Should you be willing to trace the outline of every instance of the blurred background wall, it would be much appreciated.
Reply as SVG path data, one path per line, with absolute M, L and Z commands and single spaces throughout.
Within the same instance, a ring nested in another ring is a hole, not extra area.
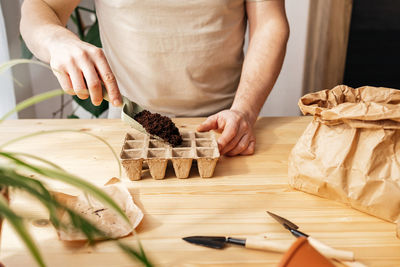
M 396 0 L 382 0 L 378 1 L 372 0 L 364 0 L 362 1 L 354 1 L 348 46 L 344 79 L 344 83 L 354 87 L 370 85 L 396 88 L 400 88 L 400 77 L 399 73 L 400 59 L 400 1 Z
M 303 94 L 304 88 L 304 81 L 307 70 L 306 57 L 307 59 L 307 39 L 309 39 L 309 21 L 314 21 L 314 14 L 309 14 L 314 2 L 319 0 L 286 0 L 286 6 L 291 32 L 285 60 L 282 71 L 276 84 L 270 96 L 264 106 L 261 113 L 262 116 L 296 116 L 300 114 L 297 105 L 299 97 Z M 34 65 L 14 67 L 13 72 L 14 77 L 24 86 L 14 84 L 16 100 L 18 102 L 32 95 L 52 89 L 59 88 L 57 81 L 50 71 L 42 67 Z M 6 34 L 10 58 L 21 58 L 19 33 L 20 5 L 23 0 L 0 0 L 6 27 Z M 19 118 L 49 118 L 53 117 L 53 113 L 60 107 L 60 98 L 54 98 L 34 107 L 19 114 Z M 80 4 L 89 7 L 93 5 L 92 0 L 83 0 Z M 64 116 L 71 112 L 75 107 L 68 106 L 64 112 Z M 14 101 L 11 99 L 0 98 L 0 105 L 4 105 L 5 101 Z M 320 3 L 328 7 L 330 0 L 321 0 Z M 90 117 L 90 115 L 82 113 L 79 117 Z M 85 20 L 90 20 L 90 17 L 86 17 Z M 73 25 L 68 26 L 73 30 Z M 341 0 L 332 0 L 333 1 L 343 1 Z
M 4 114 L 15 106 L 15 98 L 14 87 L 12 78 L 11 71 L 7 71 L 7 72 L 0 76 L 0 115 Z M 9 60 L 9 52 L 7 40 L 5 24 L 2 13 L 1 4 L 0 2 L 0 62 L 4 62 Z M 12 118 L 14 119 L 17 118 L 17 114 L 14 114 Z
M 290 39 L 288 45 L 287 53 L 283 68 L 279 78 L 271 94 L 263 108 L 261 114 L 263 116 L 294 116 L 299 115 L 297 104 L 298 99 L 302 94 L 302 89 L 307 33 L 307 25 L 309 13 L 309 0 L 286 0 L 287 13 L 291 29 Z M 23 87 L 15 85 L 16 93 L 18 102 L 31 95 L 59 87 L 57 81 L 51 73 L 46 69 L 42 67 L 33 65 L 16 67 L 13 70 L 14 77 L 22 83 Z M 20 17 L 20 5 L 22 1 L 1 0 L 4 16 L 6 23 L 6 28 L 10 53 L 10 58 L 21 58 L 18 25 Z M 60 99 L 56 98 L 47 101 L 42 105 L 36 105 L 36 107 L 20 115 L 20 118 L 51 118 L 53 112 L 57 110 L 60 106 Z M 81 1 L 81 5 L 92 6 L 92 1 L 90 0 Z M 64 114 L 68 114 L 71 111 L 72 107 L 68 106 Z M 90 116 L 83 113 L 80 117 Z M 5 101 L 2 97 L 0 104 Z M 69 26 L 73 29 L 73 24 Z

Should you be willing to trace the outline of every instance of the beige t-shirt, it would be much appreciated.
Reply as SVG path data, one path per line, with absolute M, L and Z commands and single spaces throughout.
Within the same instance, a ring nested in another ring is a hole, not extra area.
M 116 77 L 121 93 L 133 101 L 152 111 L 171 116 L 204 116 L 209 115 L 231 106 L 239 82 L 243 60 L 243 47 L 246 24 L 245 5 L 245 0 L 186 0 L 182 1 L 170 0 L 96 0 L 96 9 L 99 20 L 101 38 L 105 54 Z

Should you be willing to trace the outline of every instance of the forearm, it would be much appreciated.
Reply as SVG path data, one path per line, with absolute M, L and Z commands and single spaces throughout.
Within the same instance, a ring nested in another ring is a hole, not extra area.
M 289 29 L 286 20 L 273 20 L 255 29 L 251 30 L 249 46 L 247 54 L 245 58 L 240 81 L 236 95 L 231 109 L 245 113 L 248 117 L 251 123 L 255 122 L 260 111 L 265 101 L 272 89 L 280 72 L 283 62 L 286 50 L 286 45 L 289 34 Z
M 48 63 L 50 59 L 50 46 L 63 41 L 60 40 L 71 39 L 80 39 L 73 33 L 64 27 L 72 11 L 79 1 L 73 0 L 67 0 L 68 4 L 62 6 L 63 1 L 52 1 L 53 7 L 52 7 L 46 2 L 42 0 L 25 0 L 21 10 L 21 19 L 20 28 L 21 34 L 25 41 L 28 47 L 36 57 Z M 63 10 L 62 13 L 55 11 L 57 10 Z

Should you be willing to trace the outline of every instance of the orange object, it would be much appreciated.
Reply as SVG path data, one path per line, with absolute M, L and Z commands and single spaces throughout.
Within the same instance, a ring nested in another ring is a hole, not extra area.
M 299 237 L 291 246 L 287 252 L 284 255 L 277 267 L 299 267 L 303 266 L 312 267 L 335 267 L 332 263 L 309 244 L 308 240 L 304 237 Z

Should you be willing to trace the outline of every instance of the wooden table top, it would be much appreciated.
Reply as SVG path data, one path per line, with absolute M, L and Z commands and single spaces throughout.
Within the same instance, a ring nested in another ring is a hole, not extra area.
M 137 229 L 138 235 L 149 258 L 158 266 L 276 266 L 283 254 L 251 250 L 235 246 L 219 250 L 192 245 L 183 241 L 182 237 L 194 235 L 220 235 L 236 237 L 265 236 L 269 239 L 284 242 L 294 242 L 294 237 L 265 213 L 269 210 L 287 218 L 299 225 L 301 230 L 334 247 L 354 251 L 356 259 L 369 266 L 400 266 L 400 241 L 395 236 L 395 225 L 352 209 L 342 204 L 297 191 L 289 187 L 287 180 L 287 163 L 289 152 L 311 119 L 310 117 L 268 117 L 259 119 L 256 125 L 257 147 L 254 156 L 221 157 L 217 165 L 213 179 L 200 179 L 197 170 L 192 171 L 189 179 L 176 179 L 171 171 L 164 180 L 154 180 L 148 177 L 138 181 L 131 182 L 123 175 L 124 180 L 133 196 L 135 202 L 145 213 L 144 219 Z M 112 177 L 118 175 L 117 164 L 111 153 L 104 144 L 86 135 L 75 133 L 54 133 L 35 137 L 12 145 L 6 149 L 26 152 L 41 156 L 100 186 Z M 33 217 L 27 223 L 42 252 L 48 266 L 83 266 L 87 267 L 110 266 L 133 266 L 132 261 L 110 242 L 99 243 L 95 249 L 59 241 L 52 226 L 38 226 L 33 223 L 37 218 L 48 218 L 41 207 L 19 192 L 11 192 L 11 206 L 23 215 Z M 15 120 L 0 124 L 0 143 L 24 134 L 43 130 L 76 129 L 93 133 L 104 138 L 119 152 L 125 135 L 129 128 L 119 120 Z M 35 266 L 29 254 L 6 222 L 1 237 L 1 261 L 7 266 Z M 203 119 L 178 118 L 174 120 L 180 128 L 194 129 Z M 74 190 L 60 183 L 48 182 L 51 187 L 69 192 Z M 129 236 L 123 240 L 134 245 L 137 237 Z

